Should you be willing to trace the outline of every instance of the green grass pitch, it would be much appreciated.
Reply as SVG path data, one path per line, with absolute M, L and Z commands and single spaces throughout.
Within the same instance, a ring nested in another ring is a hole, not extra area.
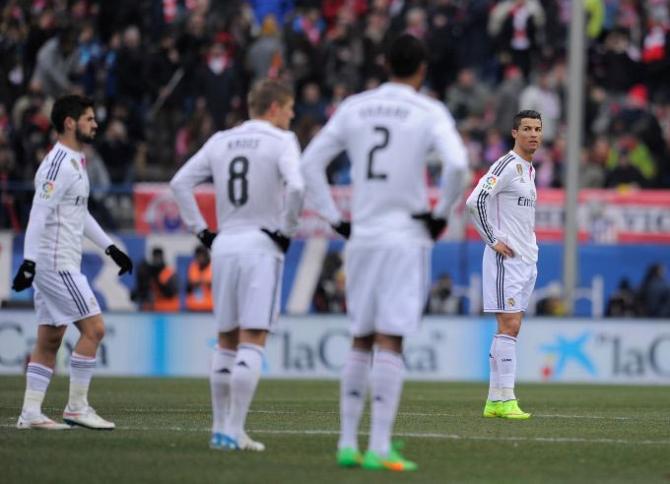
M 336 468 L 334 457 L 338 425 L 338 384 L 332 381 L 261 381 L 246 425 L 250 435 L 268 446 L 265 453 L 226 453 L 208 449 L 210 417 L 208 383 L 203 379 L 140 379 L 96 378 L 92 383 L 91 402 L 101 415 L 117 423 L 115 432 L 97 432 L 80 429 L 63 432 L 18 431 L 14 427 L 24 391 L 23 377 L 0 377 L 0 483 L 15 483 L 295 483 L 299 484 L 401 482 L 561 483 L 568 482 L 670 483 L 670 389 L 666 387 L 639 387 L 567 385 L 519 385 L 518 392 L 523 408 L 534 413 L 532 420 L 516 422 L 480 417 L 487 387 L 483 384 L 406 382 L 395 434 L 405 441 L 407 456 L 417 461 L 420 469 L 411 475 Z M 67 398 L 67 379 L 59 376 L 53 380 L 44 408 L 48 415 L 59 418 Z M 361 428 L 366 432 L 369 424 L 367 412 Z M 367 431 L 360 440 L 363 447 L 367 441 Z

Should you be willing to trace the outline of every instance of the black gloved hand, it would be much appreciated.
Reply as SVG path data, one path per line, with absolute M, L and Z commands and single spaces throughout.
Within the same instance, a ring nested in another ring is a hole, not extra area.
M 424 213 L 413 214 L 412 218 L 422 221 L 426 226 L 433 241 L 437 241 L 439 237 L 444 230 L 447 226 L 447 222 L 446 218 L 442 218 L 436 217 L 430 212 L 422 212 Z
M 282 233 L 278 229 L 273 232 L 261 227 L 261 231 L 268 235 L 284 254 L 288 251 L 290 245 L 291 239 Z
M 17 272 L 13 280 L 12 289 L 19 292 L 31 286 L 35 276 L 35 262 L 31 260 L 25 259 L 22 263 Z
M 197 237 L 203 245 L 209 249 L 211 249 L 213 242 L 217 235 L 217 232 L 212 232 L 208 229 L 204 229 L 198 233 Z
M 336 225 L 331 225 L 332 229 L 334 230 L 344 238 L 348 240 L 350 236 L 351 232 L 351 223 L 346 221 L 341 221 Z
M 124 252 L 119 249 L 114 245 L 110 245 L 105 251 L 106 255 L 110 256 L 120 269 L 117 275 L 122 275 L 126 273 L 132 274 L 133 266 L 132 260 Z

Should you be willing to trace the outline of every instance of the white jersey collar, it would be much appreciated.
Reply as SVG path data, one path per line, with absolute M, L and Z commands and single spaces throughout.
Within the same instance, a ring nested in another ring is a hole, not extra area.
M 57 141 L 53 149 L 55 150 L 60 149 L 65 151 L 69 154 L 74 157 L 77 157 L 77 159 L 80 159 L 84 157 L 84 156 L 83 152 L 77 151 L 70 148 L 65 145 L 59 141 Z
M 259 127 L 266 127 L 276 129 L 278 128 L 270 122 L 265 120 L 259 119 L 252 119 L 245 121 L 242 125 L 242 126 L 247 127 L 247 126 L 252 127 L 256 126 Z
M 417 90 L 410 86 L 406 84 L 394 82 L 385 82 L 381 87 L 382 89 L 387 90 L 407 92 L 409 93 L 416 94 Z

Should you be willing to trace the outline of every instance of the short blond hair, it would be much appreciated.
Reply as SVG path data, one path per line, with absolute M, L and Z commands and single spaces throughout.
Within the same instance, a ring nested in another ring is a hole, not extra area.
M 247 98 L 247 102 L 250 116 L 259 116 L 265 114 L 273 103 L 276 102 L 283 106 L 290 100 L 294 98 L 293 90 L 289 85 L 284 82 L 272 79 L 265 79 L 256 83 L 250 91 Z

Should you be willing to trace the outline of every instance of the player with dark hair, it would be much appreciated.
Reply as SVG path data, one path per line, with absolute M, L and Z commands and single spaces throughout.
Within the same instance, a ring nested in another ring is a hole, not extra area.
M 260 376 L 267 333 L 277 326 L 284 256 L 289 247 L 290 237 L 296 232 L 303 199 L 304 186 L 299 167 L 300 148 L 296 136 L 288 130 L 293 114 L 293 92 L 284 82 L 264 80 L 254 86 L 247 97 L 251 119 L 235 128 L 214 134 L 196 154 L 179 170 L 170 183 L 186 225 L 212 252 L 212 290 L 215 320 L 218 328 L 218 345 L 214 350 L 210 375 L 213 421 L 210 445 L 213 449 L 263 451 L 266 446 L 251 439 L 245 432 L 246 416 Z M 218 234 L 210 231 L 196 203 L 193 188 L 213 177 L 216 195 Z
M 20 291 L 34 285 L 34 299 L 38 325 L 37 339 L 26 373 L 27 383 L 23 407 L 16 426 L 20 429 L 62 430 L 74 425 L 95 429 L 113 429 L 116 425 L 98 416 L 88 402 L 88 389 L 96 363 L 96 353 L 105 332 L 104 323 L 99 305 L 86 277 L 81 272 L 82 242 L 85 235 L 108 254 L 120 268 L 119 275 L 132 271 L 132 262 L 124 252 L 117 248 L 88 211 L 89 183 L 82 151 L 83 144 L 93 142 L 97 129 L 92 100 L 76 95 L 60 97 L 54 104 L 51 119 L 59 140 L 40 165 L 35 176 L 35 191 L 24 243 L 24 259 L 13 281 L 13 290 Z M 81 333 L 70 358 L 70 380 L 69 399 L 63 415 L 66 424 L 56 423 L 42 413 L 41 406 L 53 373 L 57 354 L 67 327 L 72 322 Z
M 401 35 L 391 45 L 387 57 L 391 80 L 378 88 L 347 98 L 306 149 L 302 161 L 308 197 L 318 212 L 342 235 L 347 239 L 345 261 L 347 308 L 351 321 L 352 347 L 345 360 L 341 380 L 340 406 L 341 428 L 337 457 L 339 466 L 408 471 L 418 468 L 415 463 L 404 458 L 391 442 L 392 430 L 401 396 L 405 367 L 402 355 L 403 338 L 418 329 L 429 291 L 431 247 L 445 229 L 451 208 L 462 192 L 462 180 L 467 168 L 466 150 L 451 116 L 443 104 L 418 93 L 426 72 L 427 52 L 422 42 L 410 35 Z M 352 222 L 343 221 L 326 182 L 325 170 L 330 161 L 343 150 L 347 150 L 352 166 Z M 434 149 L 443 161 L 441 196 L 436 207 L 431 211 L 424 177 L 428 155 Z M 368 448 L 363 456 L 358 449 L 358 427 L 369 390 L 371 394 L 371 428 Z
M 497 332 L 493 339 L 489 354 L 490 370 L 490 386 L 483 416 L 522 420 L 530 418 L 530 414 L 520 409 L 514 391 L 516 375 L 516 342 L 521 325 L 523 315 L 527 308 L 537 275 L 538 249 L 534 230 L 537 193 L 534 184 L 535 174 L 531 158 L 542 143 L 542 121 L 540 113 L 532 110 L 524 110 L 515 115 L 511 134 L 515 141 L 513 149 L 494 163 L 481 179 L 467 200 L 467 206 L 475 226 L 486 245 L 484 250 L 482 271 L 484 312 L 496 314 Z

